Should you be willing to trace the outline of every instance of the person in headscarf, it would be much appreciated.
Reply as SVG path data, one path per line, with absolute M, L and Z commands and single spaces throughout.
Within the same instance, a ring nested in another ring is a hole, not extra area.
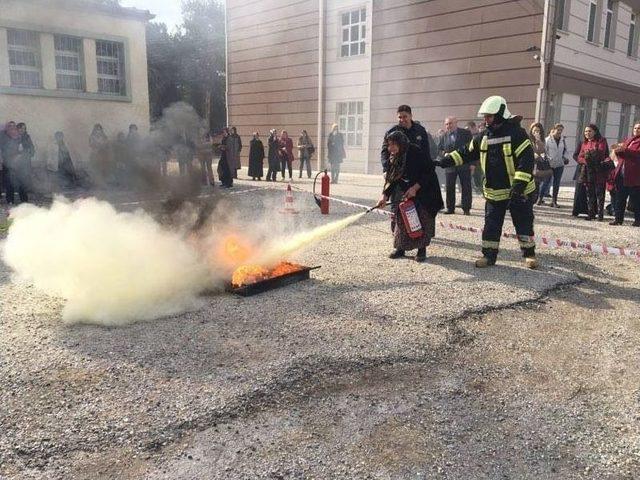
M 11 121 L 6 124 L 4 131 L 0 136 L 0 154 L 3 160 L 3 180 L 7 204 L 15 204 L 15 192 L 18 186 L 17 170 L 18 162 L 21 152 L 22 145 L 20 136 L 15 122 Z
M 32 188 L 32 163 L 36 151 L 35 146 L 27 130 L 27 125 L 24 123 L 18 123 L 16 127 L 20 137 L 20 153 L 17 164 L 16 173 L 16 177 L 17 183 L 16 187 L 21 202 L 28 202 L 28 193 Z
M 72 188 L 78 186 L 78 178 L 71 156 L 70 152 L 65 142 L 63 132 L 59 131 L 54 134 L 54 138 L 57 148 L 57 172 L 60 183 L 63 188 Z
M 130 181 L 131 179 L 131 173 L 133 170 L 130 160 L 127 136 L 124 132 L 121 131 L 116 134 L 116 139 L 112 146 L 113 157 L 114 161 L 114 174 L 116 183 L 121 186 Z
M 240 137 L 237 133 L 236 127 L 231 127 L 229 133 L 226 146 L 226 151 L 227 161 L 232 174 L 233 178 L 237 178 L 237 171 L 241 168 L 241 164 L 240 153 L 242 149 L 242 142 Z
M 337 184 L 339 177 L 341 165 L 346 156 L 344 145 L 344 135 L 340 132 L 337 124 L 333 124 L 331 132 L 328 137 L 327 142 L 327 149 L 328 161 L 331 167 L 331 183 Z
M 268 141 L 268 164 L 267 181 L 276 181 L 277 177 L 277 173 L 280 169 L 279 148 L 279 141 L 276 128 L 269 131 L 270 135 Z
M 388 256 L 393 259 L 404 257 L 407 250 L 417 249 L 416 261 L 423 263 L 426 259 L 426 250 L 435 234 L 435 221 L 437 214 L 444 206 L 439 184 L 434 165 L 428 155 L 425 161 L 425 156 L 416 145 L 410 143 L 408 138 L 402 131 L 394 131 L 386 137 L 389 156 L 388 168 L 385 174 L 385 184 L 382 196 L 377 205 L 378 208 L 383 208 L 390 200 L 394 217 L 392 224 L 392 230 L 394 234 L 394 251 Z M 401 215 L 399 208 L 401 201 L 413 199 L 422 228 L 422 236 L 418 238 L 412 238 L 409 234 Z
M 228 144 L 230 136 L 228 128 L 223 128 L 221 142 L 218 148 L 220 155 L 220 159 L 219 157 L 217 172 L 223 188 L 231 188 L 233 185 L 233 171 L 230 166 L 227 155 L 228 149 Z
M 280 137 L 279 142 L 279 152 L 281 163 L 281 167 L 282 179 L 285 180 L 285 170 L 288 170 L 289 176 L 289 180 L 293 179 L 292 178 L 292 165 L 294 160 L 293 151 L 293 143 L 291 138 L 289 138 L 287 130 L 283 130 Z
M 302 178 L 302 174 L 305 164 L 308 178 L 311 178 L 312 175 L 311 158 L 315 150 L 315 148 L 306 130 L 302 130 L 301 135 L 298 140 L 298 144 L 297 146 L 299 153 L 300 168 L 299 173 L 299 178 Z
M 248 176 L 252 178 L 252 180 L 261 180 L 264 174 L 264 159 L 265 155 L 264 146 L 259 137 L 259 133 L 254 131 L 252 140 L 250 142 L 249 159 Z
M 109 140 L 101 124 L 95 124 L 89 139 L 89 144 L 91 149 L 90 160 L 91 167 L 93 171 L 99 178 L 100 183 L 109 180 L 110 172 L 110 149 Z

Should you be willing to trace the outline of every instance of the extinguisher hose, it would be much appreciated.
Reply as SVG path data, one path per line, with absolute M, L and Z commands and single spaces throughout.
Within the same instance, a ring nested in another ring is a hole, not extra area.
M 321 171 L 316 174 L 316 175 L 314 179 L 313 186 L 313 193 L 314 199 L 319 208 L 321 205 L 321 201 L 322 197 L 317 195 L 316 192 L 316 188 L 317 178 L 322 174 L 327 172 L 325 171 Z

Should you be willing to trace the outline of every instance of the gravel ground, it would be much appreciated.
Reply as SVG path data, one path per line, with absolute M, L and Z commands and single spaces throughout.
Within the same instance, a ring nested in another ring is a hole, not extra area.
M 82 326 L 66 327 L 60 323 L 61 300 L 45 297 L 28 286 L 13 281 L 5 266 L 0 271 L 0 478 L 67 479 L 441 478 L 639 478 L 640 464 L 640 341 L 640 281 L 637 262 L 562 250 L 540 249 L 541 270 L 524 270 L 514 240 L 504 240 L 498 268 L 480 271 L 472 267 L 480 240 L 473 234 L 440 228 L 426 264 L 385 258 L 392 244 L 388 224 L 381 216 L 372 215 L 299 255 L 302 263 L 321 266 L 310 281 L 247 299 L 226 295 L 207 295 L 202 309 L 184 315 L 115 329 Z M 283 196 L 281 188 L 252 191 L 269 184 L 240 181 L 229 201 L 244 219 L 262 219 L 282 231 L 325 223 L 307 193 L 295 193 L 300 215 L 283 218 L 277 211 Z M 537 209 L 538 232 L 629 247 L 640 243 L 637 229 L 584 222 L 570 217 L 568 191 L 561 210 Z M 371 203 L 379 196 L 379 178 L 347 175 L 343 184 L 332 186 L 335 195 Z M 481 201 L 477 199 L 472 217 L 443 216 L 444 221 L 481 226 Z M 354 211 L 334 204 L 329 219 L 342 218 Z M 296 188 L 310 189 L 309 181 L 295 182 Z M 136 199 L 118 198 L 128 209 Z

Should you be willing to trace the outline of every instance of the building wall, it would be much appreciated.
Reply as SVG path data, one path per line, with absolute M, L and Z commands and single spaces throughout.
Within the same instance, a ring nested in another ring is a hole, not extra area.
M 306 128 L 313 142 L 317 142 L 318 100 L 318 29 L 319 13 L 317 0 L 227 0 L 228 90 L 228 108 L 229 124 L 236 127 L 247 144 L 252 132 L 259 131 L 265 141 L 270 128 L 286 129 L 295 142 L 301 130 Z M 243 164 L 247 164 L 248 148 L 242 150 Z
M 481 0 L 435 0 L 429 1 L 399 0 L 380 0 L 374 2 L 369 172 L 380 171 L 379 149 L 384 133 L 395 121 L 396 106 L 404 103 L 412 105 L 415 118 L 433 132 L 441 128 L 445 116 L 454 115 L 462 122 L 476 119 L 478 107 L 487 96 L 500 94 L 508 100 L 511 111 L 524 117 L 524 123 L 530 122 L 535 116 L 536 96 L 540 81 L 540 64 L 527 49 L 542 46 L 543 2 L 531 1 Z
M 559 38 L 556 44 L 555 65 L 593 75 L 604 79 L 621 80 L 630 85 L 640 87 L 640 61 L 636 58 L 627 56 L 627 48 L 629 36 L 629 26 L 631 19 L 632 7 L 625 2 L 616 2 L 618 6 L 618 12 L 615 33 L 614 49 L 603 48 L 603 43 L 605 27 L 605 14 L 602 7 L 604 0 L 599 0 L 600 29 L 595 44 L 586 40 L 587 25 L 590 0 L 572 0 L 567 4 L 570 8 L 566 29 L 558 32 Z
M 629 27 L 632 12 L 640 10 L 638 3 L 617 2 L 618 9 L 614 21 L 615 42 L 612 48 L 604 48 L 605 23 L 604 0 L 598 0 L 598 19 L 595 42 L 586 41 L 587 33 L 589 0 L 570 0 L 567 4 L 569 9 L 564 26 L 558 33 L 551 85 L 551 90 L 562 95 L 562 103 L 559 115 L 560 121 L 564 126 L 568 149 L 572 155 L 576 145 L 581 138 L 581 131 L 584 125 L 578 125 L 580 97 L 592 98 L 591 114 L 585 123 L 596 122 L 598 100 L 608 101 L 608 111 L 606 124 L 601 132 L 611 144 L 630 134 L 634 119 L 640 118 L 640 62 L 636 55 L 628 56 Z M 624 103 L 630 105 L 629 121 L 630 126 L 627 132 L 620 132 L 621 113 Z M 575 169 L 575 162 L 571 161 L 563 177 L 564 182 L 571 182 Z
M 323 137 L 322 141 L 326 144 L 327 137 L 333 123 L 338 123 L 337 105 L 342 102 L 362 102 L 364 126 L 361 146 L 352 146 L 346 145 L 346 158 L 341 167 L 344 171 L 363 173 L 367 173 L 367 165 L 370 105 L 371 55 L 371 24 L 372 0 L 326 0 L 325 15 L 325 39 L 324 114 Z M 341 22 L 342 14 L 359 9 L 366 9 L 366 47 L 364 55 L 341 57 L 340 50 L 342 43 L 342 31 Z
M 117 131 L 126 131 L 130 123 L 137 123 L 143 132 L 149 128 L 149 104 L 145 28 L 144 21 L 79 10 L 72 11 L 57 9 L 49 4 L 39 4 L 38 9 L 28 5 L 24 1 L 4 0 L 0 22 L 0 110 L 2 121 L 10 120 L 26 122 L 37 148 L 39 161 L 46 161 L 49 148 L 52 144 L 54 131 L 63 130 L 69 143 L 82 159 L 88 158 L 88 137 L 94 123 L 102 123 L 108 136 L 115 136 Z M 6 27 L 40 31 L 44 89 L 28 91 L 10 87 L 9 68 Z M 86 93 L 66 92 L 55 89 L 55 64 L 52 47 L 54 33 L 79 36 L 83 38 L 86 85 Z M 125 43 L 125 69 L 128 79 L 127 95 L 123 97 L 111 97 L 97 94 L 97 78 L 95 58 L 95 39 L 121 41 Z

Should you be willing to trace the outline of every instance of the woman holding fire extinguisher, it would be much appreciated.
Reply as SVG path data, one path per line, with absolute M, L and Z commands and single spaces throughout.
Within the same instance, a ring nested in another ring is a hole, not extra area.
M 428 150 L 424 151 L 417 146 L 410 143 L 408 138 L 402 131 L 395 131 L 387 136 L 388 149 L 390 156 L 389 167 L 386 173 L 383 194 L 377 205 L 380 209 L 390 201 L 395 218 L 392 222 L 392 229 L 394 236 L 394 251 L 388 256 L 393 259 L 404 257 L 407 250 L 417 249 L 416 262 L 426 261 L 426 248 L 435 234 L 435 219 L 437 214 L 444 206 L 437 175 Z

